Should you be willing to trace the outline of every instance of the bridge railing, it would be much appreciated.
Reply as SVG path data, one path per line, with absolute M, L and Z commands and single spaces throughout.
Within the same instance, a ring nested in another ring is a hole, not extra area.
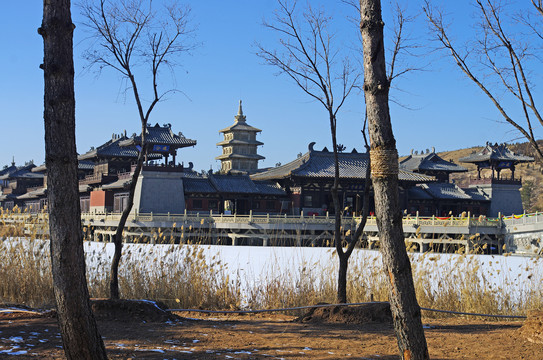
M 216 223 L 267 224 L 278 224 L 282 223 L 297 224 L 333 224 L 334 216 L 298 215 L 275 214 L 255 215 L 229 215 L 214 213 L 187 213 L 175 214 L 134 213 L 129 216 L 129 221 L 140 222 L 190 222 L 195 224 Z M 527 214 L 514 215 L 497 218 L 477 217 L 438 217 L 406 216 L 403 220 L 404 228 L 423 226 L 445 227 L 449 226 L 458 227 L 500 227 L 504 225 L 509 226 L 538 223 L 543 222 L 543 213 L 536 212 Z M 48 222 L 48 216 L 46 212 L 32 214 L 24 213 L 15 213 L 3 214 L 1 220 L 7 223 L 15 222 L 19 223 L 38 222 Z M 108 221 L 119 222 L 122 213 L 107 213 L 82 213 L 81 217 L 83 222 L 104 222 Z M 360 222 L 360 217 L 350 216 L 345 216 L 341 219 L 343 224 L 352 224 Z M 367 226 L 377 226 L 375 216 L 369 216 L 367 220 Z
M 518 215 L 514 215 L 503 217 L 503 221 L 506 226 L 516 225 L 533 224 L 543 221 L 543 213 L 536 212 L 534 213 L 528 213 L 530 214 L 525 213 Z
M 309 216 L 299 215 L 274 214 L 256 215 L 251 214 L 247 215 L 231 215 L 211 213 L 158 214 L 150 213 L 132 213 L 127 220 L 137 222 L 174 222 L 181 223 L 186 222 L 206 224 L 207 223 L 218 223 L 226 224 L 230 223 L 247 224 L 294 224 L 298 223 L 303 224 L 334 224 L 334 216 L 319 216 L 313 215 Z M 502 224 L 499 218 L 492 218 L 480 217 L 476 218 L 462 217 L 435 217 L 408 216 L 403 219 L 404 228 L 423 226 L 442 227 L 501 227 Z M 83 221 L 117 221 L 121 218 L 121 213 L 106 213 L 96 214 L 86 213 L 81 215 Z M 361 217 L 349 216 L 342 217 L 342 224 L 355 224 L 361 221 Z M 366 223 L 367 226 L 377 226 L 376 216 L 369 216 Z

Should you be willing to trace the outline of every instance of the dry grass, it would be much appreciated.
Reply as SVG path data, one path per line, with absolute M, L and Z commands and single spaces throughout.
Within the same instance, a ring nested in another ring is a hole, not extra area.
M 207 246 L 164 244 L 157 245 L 125 244 L 120 269 L 120 281 L 121 297 L 127 298 L 159 300 L 174 308 L 234 309 L 245 308 L 279 308 L 308 305 L 323 302 L 334 303 L 336 298 L 337 255 L 330 249 L 330 260 L 325 263 L 301 263 L 297 269 L 285 268 L 279 259 L 268 265 L 267 276 L 256 280 L 253 274 L 231 272 L 217 255 L 213 256 L 206 253 Z M 529 309 L 543 308 L 543 276 L 540 258 L 533 258 L 516 278 L 511 278 L 512 269 L 501 269 L 493 256 L 479 257 L 467 255 L 443 255 L 426 253 L 410 255 L 419 305 L 423 307 L 480 313 L 524 315 Z M 17 303 L 35 307 L 49 307 L 54 303 L 48 241 L 37 238 L 36 232 L 26 224 L 26 238 L 19 239 L 25 232 L 25 225 L 6 222 L 7 215 L 3 213 L 0 228 L 0 303 Z M 388 300 L 388 287 L 381 268 L 381 260 L 376 251 L 373 256 L 353 256 L 349 265 L 348 297 L 350 302 L 384 301 Z M 106 254 L 106 244 L 95 244 L 86 249 L 89 291 L 92 297 L 107 297 L 110 254 Z M 520 290 L 516 293 L 509 291 L 514 286 Z M 167 235 L 157 234 L 157 240 Z M 434 312 L 431 316 L 445 316 Z M 294 257 L 297 249 L 292 248 Z

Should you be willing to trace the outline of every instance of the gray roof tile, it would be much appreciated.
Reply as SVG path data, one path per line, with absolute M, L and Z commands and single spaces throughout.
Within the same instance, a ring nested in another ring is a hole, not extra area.
M 444 171 L 449 173 L 458 172 L 467 172 L 467 169 L 461 166 L 451 162 L 445 160 L 438 156 L 436 153 L 432 152 L 433 153 L 417 154 L 411 154 L 405 159 L 400 162 L 400 168 L 405 170 L 421 172 L 426 171 Z
M 158 123 L 153 126 L 147 126 L 145 140 L 147 144 L 154 145 L 168 145 L 172 147 L 178 148 L 192 146 L 196 145 L 196 141 L 187 138 L 180 133 L 178 134 L 174 134 L 171 129 L 171 125 L 167 124 L 161 128 Z M 141 145 L 141 135 L 134 135 L 126 140 L 124 140 L 119 144 L 122 146 Z
M 485 147 L 480 151 L 459 159 L 459 161 L 469 163 L 475 163 L 487 161 L 511 161 L 515 163 L 528 162 L 533 162 L 535 158 L 528 156 L 516 154 L 509 150 L 505 144 L 495 144 L 487 143 Z
M 310 145 L 310 151 L 298 158 L 284 165 L 251 175 L 252 180 L 274 180 L 293 177 L 334 178 L 335 168 L 334 153 L 326 151 L 315 151 Z M 338 153 L 340 178 L 365 179 L 368 163 L 368 155 L 364 153 L 351 152 L 353 153 Z M 401 169 L 398 176 L 400 181 L 421 182 L 434 181 L 434 177 L 414 173 Z

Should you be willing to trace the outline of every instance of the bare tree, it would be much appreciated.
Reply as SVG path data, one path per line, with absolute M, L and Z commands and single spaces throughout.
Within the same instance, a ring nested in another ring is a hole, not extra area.
M 106 351 L 91 310 L 85 272 L 85 261 L 82 238 L 77 170 L 77 157 L 75 141 L 75 109 L 73 47 L 73 31 L 75 27 L 71 21 L 70 0 L 44 0 L 43 21 L 38 31 L 44 41 L 44 63 L 40 66 L 44 71 L 45 89 L 44 100 L 45 148 L 47 175 L 50 245 L 54 292 L 57 305 L 58 319 L 63 341 L 65 354 L 68 359 L 107 359 Z
M 535 83 L 532 69 L 541 66 L 541 47 L 528 43 L 532 38 L 534 42 L 542 41 L 543 9 L 541 0 L 532 0 L 532 14 L 525 13 L 521 15 L 513 14 L 499 2 L 491 0 L 477 0 L 476 5 L 479 21 L 475 37 L 477 41 L 471 41 L 461 48 L 453 43 L 449 34 L 449 28 L 445 23 L 441 12 L 432 7 L 427 0 L 423 9 L 426 15 L 432 31 L 441 48 L 448 51 L 458 67 L 468 78 L 482 90 L 499 112 L 505 121 L 511 125 L 527 139 L 534 151 L 538 162 L 543 163 L 543 154 L 534 132 L 534 123 L 543 126 L 543 118 L 534 97 L 534 89 Z M 515 106 L 521 105 L 518 113 L 501 95 L 508 93 L 514 101 Z M 523 28 L 522 32 L 514 32 L 514 26 Z
M 386 70 L 383 30 L 384 24 L 382 20 L 380 0 L 360 0 L 360 29 L 363 41 L 364 87 L 365 99 L 371 146 L 370 154 L 372 183 L 374 188 L 376 213 L 383 264 L 383 269 L 389 281 L 389 297 L 401 359 L 430 359 L 421 320 L 421 311 L 416 298 L 410 262 L 405 246 L 405 239 L 402 226 L 402 214 L 399 204 L 398 177 L 399 168 L 397 151 L 391 125 L 388 96 L 390 87 L 390 83 Z
M 87 21 L 85 25 L 92 31 L 96 44 L 85 55 L 92 65 L 112 68 L 128 80 L 128 85 L 132 90 L 138 111 L 141 127 L 141 148 L 132 177 L 127 205 L 122 214 L 114 238 L 115 249 L 110 272 L 110 298 L 119 299 L 118 270 L 122 252 L 122 235 L 125 224 L 132 208 L 136 184 L 148 149 L 145 139 L 146 128 L 152 111 L 164 95 L 174 90 L 159 92 L 159 76 L 164 67 L 172 67 L 176 65 L 175 61 L 178 55 L 190 51 L 193 47 L 192 42 L 187 40 L 192 31 L 189 27 L 190 8 L 181 7 L 176 1 L 163 8 L 164 13 L 156 13 L 152 1 L 134 0 L 109 1 L 101 0 L 98 3 L 92 0 L 81 5 L 82 11 Z M 150 76 L 152 80 L 149 89 L 150 101 L 145 105 L 136 78 L 137 72 L 141 77 Z M 141 66 L 146 66 L 142 71 Z
M 297 10 L 297 2 L 278 0 L 279 8 L 272 23 L 264 22 L 265 27 L 281 35 L 280 44 L 280 50 L 270 50 L 260 44 L 258 54 L 266 63 L 279 69 L 280 73 L 288 76 L 301 89 L 312 98 L 324 106 L 328 115 L 335 163 L 334 182 L 331 191 L 335 214 L 335 222 L 334 241 L 340 262 L 338 278 L 338 301 L 344 304 L 347 300 L 346 284 L 348 260 L 356 244 L 357 238 L 351 241 L 345 252 L 342 245 L 341 223 L 342 207 L 339 200 L 338 191 L 340 178 L 339 173 L 338 148 L 336 135 L 337 123 L 337 115 L 347 98 L 356 86 L 360 76 L 351 65 L 347 56 L 342 57 L 334 38 L 333 34 L 329 32 L 330 17 L 321 10 L 313 9 L 308 2 L 307 9 L 299 16 Z M 367 180 L 365 188 L 369 188 Z M 363 205 L 367 208 L 367 202 Z

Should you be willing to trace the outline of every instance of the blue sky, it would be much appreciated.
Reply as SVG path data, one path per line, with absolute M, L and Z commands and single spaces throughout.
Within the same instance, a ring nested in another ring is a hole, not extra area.
M 258 152 L 266 158 L 259 167 L 274 166 L 277 162 L 286 163 L 307 150 L 307 145 L 314 140 L 318 149 L 331 144 L 327 114 L 322 105 L 313 101 L 285 76 L 276 76 L 276 70 L 266 65 L 255 54 L 255 41 L 272 46 L 277 44 L 275 35 L 261 25 L 263 18 L 270 19 L 277 2 L 270 0 L 202 0 L 184 2 L 191 5 L 196 41 L 203 45 L 189 55 L 180 56 L 181 67 L 176 68 L 175 77 L 177 88 L 184 92 L 170 95 L 167 100 L 159 104 L 151 116 L 151 123 L 171 123 L 175 132 L 181 131 L 186 137 L 197 140 L 196 148 L 181 149 L 177 158 L 185 163 L 193 162 L 196 170 L 220 169 L 219 162 L 213 159 L 222 152 L 215 144 L 221 140 L 219 130 L 232 124 L 241 98 L 248 123 L 263 130 L 258 139 L 265 143 Z M 441 53 L 432 52 L 424 56 L 425 71 L 411 74 L 397 81 L 391 95 L 410 109 L 391 104 L 391 116 L 400 155 L 408 154 L 411 149 L 421 150 L 433 147 L 438 151 L 481 145 L 487 141 L 504 142 L 518 137 L 501 118 L 488 99 L 454 67 L 452 60 Z M 2 142 L 0 156 L 0 166 L 10 163 L 13 155 L 18 165 L 31 159 L 37 164 L 44 162 L 43 125 L 43 73 L 38 67 L 43 57 L 42 40 L 36 30 L 41 23 L 42 2 L 34 0 L 4 2 L 0 18 L 0 28 L 3 53 L 0 59 L 0 104 L 2 111 Z M 139 122 L 131 92 L 125 93 L 121 77 L 112 70 L 104 70 L 100 76 L 82 69 L 87 65 L 81 54 L 88 46 L 80 12 L 74 6 L 72 13 L 75 25 L 74 54 L 76 69 L 76 131 L 78 152 L 83 153 L 111 138 L 112 133 L 137 133 Z M 351 148 L 364 149 L 360 132 L 364 113 L 363 94 L 355 92 L 338 116 L 338 142 Z M 344 48 L 352 48 L 357 40 L 357 27 L 345 19 L 352 10 L 340 1 L 319 1 L 333 17 L 333 23 Z M 472 36 L 469 21 L 473 8 L 469 1 L 461 0 L 447 7 L 452 25 L 460 39 Z M 429 34 L 421 15 L 411 26 L 411 33 L 418 43 L 426 45 Z M 390 3 L 383 0 L 383 14 L 386 24 L 390 24 Z M 411 1 L 407 8 L 412 13 L 419 11 L 420 1 Z M 539 89 L 535 97 L 542 101 L 542 93 Z

